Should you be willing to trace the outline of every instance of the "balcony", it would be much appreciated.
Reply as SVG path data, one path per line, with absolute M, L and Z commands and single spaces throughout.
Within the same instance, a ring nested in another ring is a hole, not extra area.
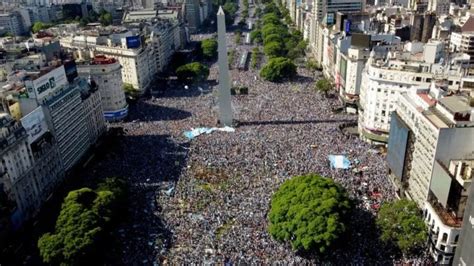
M 429 200 L 429 204 L 434 211 L 444 224 L 448 226 L 453 227 L 460 228 L 462 225 L 462 217 L 459 218 L 453 214 L 453 213 L 446 209 L 439 203 L 432 199 L 433 200 Z

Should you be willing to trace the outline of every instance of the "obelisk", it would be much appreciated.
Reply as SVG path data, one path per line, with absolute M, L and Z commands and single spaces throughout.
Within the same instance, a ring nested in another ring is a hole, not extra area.
M 228 58 L 226 42 L 226 36 L 225 13 L 220 5 L 217 15 L 218 46 L 218 54 L 219 76 L 219 91 L 218 95 L 219 113 L 220 124 L 224 126 L 232 126 L 233 118 L 231 102 L 230 85 L 230 77 L 228 65 Z

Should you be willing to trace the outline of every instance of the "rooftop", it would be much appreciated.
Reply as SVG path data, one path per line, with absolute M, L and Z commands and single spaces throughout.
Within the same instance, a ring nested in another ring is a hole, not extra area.
M 457 96 L 452 96 L 448 97 L 440 98 L 439 103 L 447 109 L 452 113 L 454 113 L 469 112 L 472 108 L 467 101 L 469 100 L 465 97 Z
M 116 63 L 116 59 L 115 58 L 107 57 L 104 55 L 98 55 L 94 57 L 91 62 L 92 65 L 103 65 Z

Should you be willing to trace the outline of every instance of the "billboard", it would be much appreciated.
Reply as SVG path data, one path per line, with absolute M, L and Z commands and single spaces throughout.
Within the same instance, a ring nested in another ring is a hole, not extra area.
M 113 111 L 104 111 L 104 116 L 107 121 L 121 120 L 121 119 L 125 118 L 128 114 L 128 106 L 119 110 Z
M 344 29 L 345 33 L 348 34 L 350 33 L 351 26 L 352 24 L 351 20 L 345 20 Z
M 340 75 L 342 79 L 345 83 L 346 80 L 347 66 L 347 60 L 345 58 L 341 57 L 340 60 Z
M 32 112 L 20 119 L 22 125 L 25 129 L 28 135 L 28 140 L 29 144 L 33 143 L 36 140 L 41 136 L 48 131 L 48 129 L 43 111 L 41 107 L 37 107 L 37 108 L 32 111 Z
M 369 48 L 370 46 L 371 39 L 371 35 L 362 34 L 358 33 L 353 33 L 352 36 L 351 41 L 351 45 L 357 47 Z
M 389 137 L 388 141 L 387 162 L 393 174 L 400 180 L 402 179 L 405 160 L 405 156 L 408 142 L 409 131 L 408 127 L 395 112 L 392 112 L 391 116 Z
M 126 37 L 126 42 L 127 48 L 139 48 L 141 43 L 140 40 L 140 36 L 129 36 L 131 37 Z
M 51 71 L 32 81 L 26 82 L 25 83 L 28 93 L 29 97 L 33 98 L 42 99 L 57 88 L 67 84 L 66 74 L 65 73 L 64 66 L 61 66 Z

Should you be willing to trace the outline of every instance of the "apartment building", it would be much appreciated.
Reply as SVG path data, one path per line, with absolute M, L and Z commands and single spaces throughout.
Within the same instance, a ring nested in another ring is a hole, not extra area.
M 41 105 L 45 114 L 47 124 L 56 141 L 61 159 L 62 166 L 64 171 L 68 171 L 77 163 L 105 129 L 102 105 L 100 99 L 100 94 L 95 88 L 91 88 L 89 84 L 82 79 L 77 79 L 71 80 L 66 74 L 64 64 L 57 67 L 53 66 L 45 69 L 39 73 L 33 73 L 26 76 L 25 85 L 26 89 L 25 96 L 19 97 L 19 102 L 22 114 L 27 114 Z M 72 64 L 72 70 L 68 69 L 68 73 L 74 73 L 76 67 Z
M 465 72 L 465 65 L 463 61 L 459 61 L 452 59 L 459 65 L 446 65 L 438 63 L 431 63 L 430 60 L 437 62 L 441 59 L 441 54 L 437 53 L 438 49 L 432 49 L 427 52 L 428 46 L 422 45 L 417 48 L 414 44 L 411 51 L 390 53 L 387 58 L 379 59 L 371 56 L 363 72 L 362 83 L 360 91 L 359 119 L 358 124 L 361 138 L 372 143 L 387 143 L 390 126 L 391 113 L 394 109 L 398 94 L 411 90 L 415 90 L 419 87 L 429 87 L 431 83 L 436 80 L 447 84 L 449 90 L 458 90 Z
M 0 28 L 5 28 L 10 33 L 16 36 L 20 36 L 25 34 L 27 31 L 24 26 L 22 18 L 20 13 L 18 12 L 12 11 L 14 12 L 5 13 L 1 13 L 0 16 Z
M 107 36 L 93 36 L 81 35 L 64 37 L 60 39 L 61 46 L 67 50 L 74 53 L 75 57 L 79 60 L 86 61 L 90 60 L 97 55 L 103 55 L 117 59 L 122 67 L 122 79 L 124 83 L 130 84 L 142 94 L 150 87 L 155 74 L 157 73 L 156 62 L 153 49 L 150 45 L 145 45 L 142 38 L 138 35 L 134 35 L 128 31 L 123 33 Z
M 102 100 L 101 99 L 105 119 L 109 121 L 115 121 L 124 119 L 128 114 L 128 106 L 123 88 L 121 69 L 122 67 L 116 59 L 101 55 L 95 57 L 89 62 L 83 62 L 78 65 L 78 72 L 79 76 L 89 80 L 91 84 L 95 84 L 99 90 Z
M 387 161 L 389 166 L 390 178 L 398 189 L 399 195 L 412 199 L 423 209 L 425 221 L 430 230 L 430 250 L 433 257 L 438 263 L 445 264 L 451 263 L 459 240 L 462 219 L 472 177 L 472 163 L 474 159 L 474 120 L 471 116 L 474 110 L 468 96 L 446 96 L 447 88 L 437 87 L 433 85 L 430 89 L 422 88 L 405 92 L 399 94 L 395 110 L 391 116 L 390 135 L 388 145 Z
M 26 131 L 21 124 L 6 113 L 0 113 L 0 187 L 7 196 L 17 204 L 15 209 L 13 223 L 21 223 L 22 218 L 35 211 L 36 205 L 34 204 L 37 193 L 36 187 L 33 176 L 33 165 L 34 165 L 32 152 L 28 144 L 28 136 Z

